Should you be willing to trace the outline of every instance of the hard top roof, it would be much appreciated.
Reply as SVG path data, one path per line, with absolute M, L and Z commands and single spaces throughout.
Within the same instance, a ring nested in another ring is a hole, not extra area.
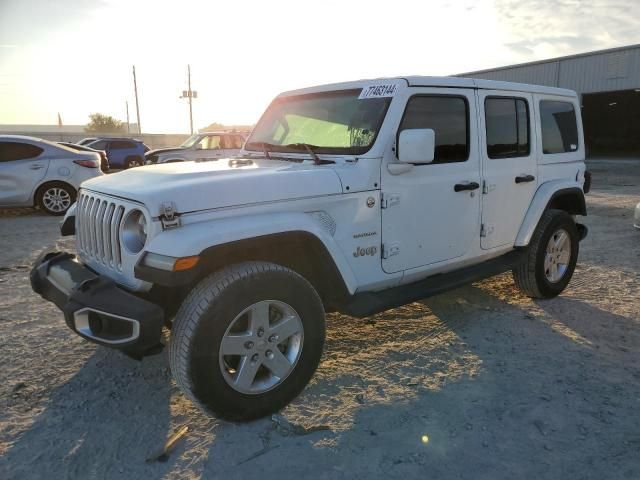
M 442 77 L 430 76 L 407 76 L 405 77 L 396 77 L 358 80 L 358 81 L 335 83 L 284 92 L 278 96 L 288 96 L 315 93 L 324 91 L 357 89 L 367 85 L 372 85 L 384 83 L 393 83 L 403 87 L 436 87 L 502 90 L 576 97 L 576 93 L 571 90 L 552 87 L 519 83 L 479 79 L 447 76 Z

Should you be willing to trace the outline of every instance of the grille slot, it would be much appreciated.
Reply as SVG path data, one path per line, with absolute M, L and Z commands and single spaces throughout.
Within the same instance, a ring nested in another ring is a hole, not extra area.
M 118 271 L 122 272 L 122 256 L 119 238 L 120 229 L 126 210 L 126 206 L 111 198 L 106 198 L 82 191 L 79 196 L 76 217 L 77 247 L 81 254 L 105 266 Z

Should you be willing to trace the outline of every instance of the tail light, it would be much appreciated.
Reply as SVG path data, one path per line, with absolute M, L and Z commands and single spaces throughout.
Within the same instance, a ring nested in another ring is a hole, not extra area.
M 99 166 L 98 162 L 94 160 L 74 160 L 74 164 L 75 163 L 81 166 L 89 168 L 98 168 Z

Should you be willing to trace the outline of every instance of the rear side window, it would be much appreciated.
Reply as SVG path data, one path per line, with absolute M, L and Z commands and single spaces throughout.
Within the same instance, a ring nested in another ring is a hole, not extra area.
M 235 135 L 226 135 L 222 136 L 221 143 L 222 148 L 229 149 L 241 149 L 243 144 L 243 140 L 241 136 Z
M 6 162 L 34 158 L 40 155 L 43 151 L 43 149 L 37 146 L 25 143 L 15 142 L 0 142 L 0 162 Z
M 575 110 L 573 104 L 568 102 L 542 100 L 540 103 L 540 109 L 542 133 L 543 154 L 553 154 L 571 152 L 578 150 L 578 135 Z
M 526 100 L 517 98 L 489 97 L 485 100 L 485 115 L 487 146 L 487 155 L 492 159 L 526 156 L 530 153 L 529 130 L 529 122 L 528 105 Z
M 433 163 L 439 163 L 462 162 L 467 160 L 469 155 L 469 115 L 467 102 L 464 97 L 453 96 L 419 95 L 411 98 L 408 103 L 401 123 L 399 131 L 406 129 L 433 129 L 435 133 L 435 154 Z

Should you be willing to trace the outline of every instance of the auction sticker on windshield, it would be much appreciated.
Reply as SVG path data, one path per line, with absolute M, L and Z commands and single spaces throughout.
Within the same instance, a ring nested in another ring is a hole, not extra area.
M 397 84 L 381 84 L 377 85 L 373 85 L 364 87 L 359 96 L 358 99 L 381 98 L 386 97 L 393 97 L 397 88 Z

